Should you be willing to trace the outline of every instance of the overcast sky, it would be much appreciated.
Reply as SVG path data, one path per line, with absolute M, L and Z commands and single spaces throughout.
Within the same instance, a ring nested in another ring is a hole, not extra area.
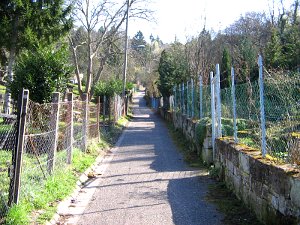
M 273 0 L 183 0 L 151 0 L 154 2 L 149 5 L 155 12 L 154 16 L 158 22 L 134 21 L 132 18 L 129 22 L 129 33 L 130 37 L 134 36 L 138 30 L 142 31 L 147 41 L 148 41 L 151 33 L 154 37 L 159 36 L 164 43 L 174 42 L 175 36 L 183 43 L 187 40 L 187 37 L 195 36 L 203 29 L 206 15 L 206 29 L 209 30 L 219 31 L 231 24 L 241 16 L 248 12 L 252 11 L 269 13 L 270 5 L 272 5 Z M 283 0 L 285 7 L 288 8 L 293 2 L 293 0 Z M 275 0 L 275 2 L 279 2 L 279 0 Z

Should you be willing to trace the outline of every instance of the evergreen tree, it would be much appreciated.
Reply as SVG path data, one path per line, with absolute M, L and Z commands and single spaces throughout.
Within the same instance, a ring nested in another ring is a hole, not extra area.
M 8 61 L 7 78 L 8 82 L 11 82 L 13 78 L 13 69 L 17 54 L 23 49 L 33 49 L 40 45 L 46 45 L 58 40 L 63 35 L 71 28 L 72 22 L 68 17 L 68 16 L 71 11 L 71 6 L 64 8 L 64 0 L 39 1 L 19 0 L 2 0 L 0 3 L 0 30 L 1 36 L 0 43 L 0 47 L 6 49 L 9 53 Z M 9 107 L 10 95 L 8 87 L 5 99 L 4 111 L 9 114 Z
M 231 64 L 230 55 L 228 49 L 225 47 L 223 50 L 222 58 L 220 75 L 221 89 L 229 87 L 230 85 Z

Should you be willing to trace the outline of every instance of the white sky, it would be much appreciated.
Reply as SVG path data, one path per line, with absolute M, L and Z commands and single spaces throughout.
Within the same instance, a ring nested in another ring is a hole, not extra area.
M 151 9 L 155 11 L 154 17 L 156 18 L 157 22 L 135 21 L 132 18 L 129 22 L 129 36 L 132 37 L 136 34 L 138 30 L 142 31 L 147 41 L 148 41 L 151 33 L 154 37 L 159 36 L 164 43 L 174 42 L 175 36 L 183 43 L 188 39 L 186 38 L 197 35 L 204 28 L 204 17 L 206 14 L 206 29 L 217 31 L 222 30 L 235 21 L 242 15 L 252 11 L 269 13 L 270 5 L 272 6 L 273 0 L 183 0 L 152 0 Z M 289 8 L 293 1 L 294 0 L 283 0 L 285 8 Z M 277 9 L 279 0 L 275 0 L 277 5 Z

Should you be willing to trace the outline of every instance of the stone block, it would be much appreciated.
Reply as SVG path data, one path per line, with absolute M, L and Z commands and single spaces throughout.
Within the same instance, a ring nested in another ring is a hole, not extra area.
M 300 179 L 299 177 L 293 178 L 295 177 L 291 178 L 290 183 L 291 181 L 291 186 L 290 197 L 293 204 L 300 209 Z
M 279 209 L 279 197 L 274 195 L 271 195 L 270 198 L 272 207 L 277 210 Z
M 265 178 L 266 184 L 267 182 L 270 187 L 270 188 L 280 195 L 282 195 L 286 198 L 289 198 L 290 193 L 291 189 L 291 183 L 289 178 L 285 171 L 281 168 L 275 166 L 269 165 L 269 171 L 268 176 Z
M 268 186 L 265 184 L 263 184 L 262 187 L 262 198 L 266 200 L 270 200 L 271 202 L 271 197 L 269 196 L 273 194 L 270 193 L 270 189 L 269 186 Z
M 240 157 L 239 161 L 240 163 L 240 167 L 243 171 L 244 172 L 248 174 L 250 173 L 249 159 L 249 155 L 246 154 L 241 152 L 239 155 Z
M 260 161 L 251 157 L 249 157 L 249 171 L 252 177 L 252 181 L 253 180 L 260 182 L 264 182 L 268 180 L 269 174 L 269 169 L 268 165 L 267 165 Z
M 203 144 L 203 148 L 212 148 L 212 141 L 211 137 L 206 137 L 204 140 Z
M 255 193 L 257 196 L 261 197 L 262 195 L 262 184 L 261 182 L 254 179 L 253 178 L 252 176 L 251 179 L 251 191 Z
M 226 166 L 228 170 L 231 174 L 234 174 L 234 166 L 232 162 L 227 159 L 226 162 Z
M 242 190 L 242 185 L 241 176 L 237 175 L 235 175 L 233 176 L 233 180 L 234 190 L 236 191 L 234 191 L 239 199 L 241 199 L 241 195 L 242 191 L 241 188 Z
M 287 206 L 285 197 L 281 195 L 279 195 L 278 202 L 278 211 L 284 215 L 286 215 L 287 209 L 286 205 Z
M 242 184 L 244 189 L 251 189 L 251 177 L 247 174 L 240 173 L 242 174 Z

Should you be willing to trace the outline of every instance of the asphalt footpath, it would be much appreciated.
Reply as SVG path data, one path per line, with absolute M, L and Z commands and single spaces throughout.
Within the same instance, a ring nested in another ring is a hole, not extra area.
M 222 224 L 223 215 L 217 210 L 215 206 L 205 200 L 208 190 L 208 185 L 212 182 L 205 171 L 189 167 L 183 160 L 182 156 L 173 142 L 169 134 L 165 123 L 160 117 L 147 107 L 143 98 L 144 92 L 138 92 L 134 97 L 133 118 L 121 136 L 117 144 L 106 157 L 99 161 L 93 172 L 98 176 L 88 181 L 85 185 L 72 200 L 70 204 L 60 211 L 61 218 L 57 224 L 76 225 L 91 225 L 95 224 L 104 225 L 167 225 L 171 224 L 182 225 L 215 225 Z

